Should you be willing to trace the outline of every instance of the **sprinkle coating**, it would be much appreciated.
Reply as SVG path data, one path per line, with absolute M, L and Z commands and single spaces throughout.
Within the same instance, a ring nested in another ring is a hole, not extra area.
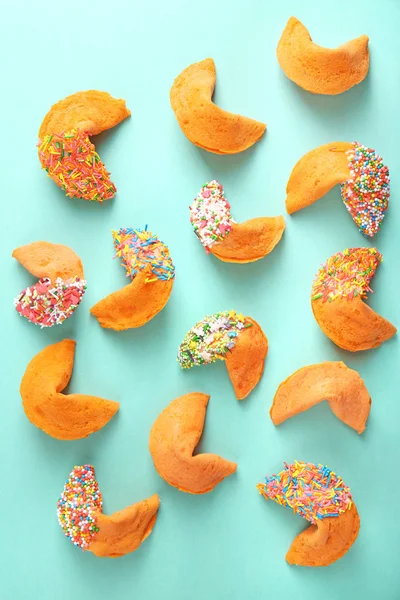
M 277 474 L 265 478 L 265 483 L 259 483 L 256 489 L 267 499 L 272 500 L 283 506 L 290 508 L 296 513 L 314 524 L 319 520 L 330 517 L 337 517 L 352 507 L 352 496 L 350 490 L 337 475 L 326 466 L 296 461 L 292 464 L 285 464 L 284 469 Z
M 113 198 L 116 192 L 116 187 L 111 181 L 109 175 L 87 133 L 81 130 L 74 130 L 60 134 L 46 135 L 38 144 L 40 161 L 43 167 L 59 187 L 63 189 L 68 197 L 75 197 L 98 202 Z
M 369 286 L 371 280 L 374 275 L 377 268 L 382 260 L 382 256 L 376 248 L 351 248 L 335 254 L 329 258 L 325 265 L 320 268 L 313 283 L 311 297 L 313 301 L 320 299 L 324 302 L 328 301 L 332 301 L 339 297 L 346 298 L 350 300 L 358 296 L 366 299 L 368 292 L 373 292 Z
M 230 205 L 224 195 L 223 186 L 216 180 L 204 184 L 189 208 L 190 212 L 190 220 L 196 234 L 199 238 L 207 253 L 209 253 L 211 248 L 216 242 L 220 242 L 228 235 L 232 228 L 233 219 L 230 212 Z
M 57 504 L 57 514 L 59 523 L 64 533 L 74 544 L 84 550 L 88 548 L 93 537 L 98 531 L 96 524 L 96 520 L 97 514 L 102 512 L 102 497 L 95 475 L 94 467 L 90 465 L 85 465 L 81 466 L 75 466 L 73 470 L 65 483 L 63 492 Z
M 55 284 L 52 284 L 49 278 L 42 278 L 34 285 L 23 290 L 14 300 L 14 306 L 19 314 L 42 328 L 61 324 L 72 315 L 81 301 L 86 290 L 86 281 L 76 277 L 65 281 L 61 278 L 57 278 Z
M 213 363 L 217 360 L 223 360 L 228 351 L 234 348 L 238 336 L 243 329 L 251 326 L 251 323 L 246 323 L 244 316 L 232 310 L 217 313 L 207 316 L 193 327 L 189 330 L 179 348 L 177 360 L 182 368 L 190 368 L 197 365 Z
M 351 149 L 347 153 L 351 176 L 349 180 L 341 184 L 341 196 L 346 207 L 360 231 L 367 236 L 372 237 L 378 232 L 388 207 L 390 192 L 390 180 L 388 167 L 384 165 L 381 157 L 372 149 L 358 143 L 354 142 Z
M 152 273 L 155 277 L 147 280 L 147 282 L 154 281 L 158 279 L 165 281 L 175 278 L 175 268 L 167 246 L 155 235 L 151 231 L 147 231 L 147 224 L 145 229 L 122 228 L 117 231 L 112 231 L 114 245 L 116 252 L 116 257 L 122 258 L 122 265 L 125 267 L 128 277 L 134 278 L 140 270 L 149 265 Z

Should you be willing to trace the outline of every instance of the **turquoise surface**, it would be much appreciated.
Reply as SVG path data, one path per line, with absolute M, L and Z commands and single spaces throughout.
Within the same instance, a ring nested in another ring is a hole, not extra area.
M 313 275 L 328 256 L 347 247 L 376 244 L 384 256 L 369 304 L 392 322 L 399 325 L 399 199 L 398 105 L 400 82 L 398 75 L 400 2 L 394 1 L 283 2 L 203 0 L 195 4 L 182 0 L 144 2 L 125 0 L 59 3 L 39 1 L 2 3 L 3 93 L 1 99 L 3 120 L 1 272 L 4 284 L 0 299 L 2 322 L 2 408 L 0 420 L 2 544 L 0 571 L 2 600 L 136 599 L 215 600 L 266 598 L 395 600 L 400 597 L 398 497 L 399 383 L 399 343 L 395 337 L 376 350 L 353 355 L 337 349 L 322 333 L 311 315 L 309 296 Z M 285 186 L 293 165 L 307 151 L 330 140 L 357 140 L 377 149 L 391 169 L 392 203 L 381 231 L 372 243 L 361 236 L 344 208 L 338 187 L 316 204 L 292 217 L 285 215 L 287 228 L 282 241 L 268 258 L 250 265 L 227 265 L 205 254 L 189 223 L 187 207 L 204 182 L 217 177 L 223 184 L 236 220 L 285 213 Z M 71 93 L 93 87 L 126 99 L 133 117 L 96 140 L 97 148 L 119 189 L 115 199 L 102 205 L 67 199 L 40 168 L 35 147 L 39 125 L 51 104 Z M 294 536 L 307 525 L 301 518 L 257 495 L 256 483 L 294 459 L 326 463 L 350 485 L 362 520 L 359 537 L 345 558 L 325 569 L 290 568 L 284 556 Z M 121 411 L 103 430 L 85 440 L 70 442 L 55 441 L 29 423 L 22 409 L 18 386 L 29 360 L 46 345 L 69 336 L 77 340 L 76 360 L 70 389 L 121 401 Z M 56 501 L 74 464 L 94 464 L 108 514 L 157 492 L 162 501 L 154 532 L 136 553 L 117 559 L 99 559 L 74 547 L 63 535 L 56 518 Z M 125 226 L 142 227 L 146 224 L 168 244 L 177 269 L 176 282 L 167 308 L 142 329 L 118 333 L 101 329 L 88 310 L 97 300 L 126 283 L 124 271 L 114 260 L 110 229 Z M 171 488 L 156 474 L 147 446 L 150 427 L 161 410 L 174 398 L 192 390 L 212 394 L 199 451 L 212 451 L 238 463 L 238 470 L 211 493 L 196 498 Z M 175 361 L 177 348 L 187 330 L 207 313 L 232 307 L 259 321 L 269 338 L 270 348 L 262 381 L 246 401 L 237 402 L 222 363 L 182 372 Z M 196 148 L 182 134 L 169 104 L 169 88 L 183 67 L 209 56 L 215 59 L 218 74 L 215 101 L 224 108 L 267 122 L 267 134 L 250 150 L 237 156 L 216 156 Z M 88 291 L 76 314 L 62 326 L 43 331 L 16 315 L 12 297 L 35 280 L 10 257 L 14 247 L 41 239 L 69 245 L 83 258 Z M 291 83 L 279 68 L 274 50 L 287 20 L 293 14 L 305 23 L 317 43 L 333 47 L 364 33 L 370 36 L 371 70 L 365 82 L 338 97 L 313 96 Z M 373 400 L 367 431 L 361 437 L 336 419 L 325 403 L 275 428 L 267 415 L 278 384 L 296 369 L 322 360 L 343 360 L 362 374 Z

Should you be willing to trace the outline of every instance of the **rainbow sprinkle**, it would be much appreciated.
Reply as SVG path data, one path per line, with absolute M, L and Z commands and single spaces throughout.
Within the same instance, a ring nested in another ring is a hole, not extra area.
M 190 212 L 190 221 L 194 228 L 195 233 L 199 238 L 207 253 L 209 253 L 211 248 L 214 244 L 223 240 L 226 235 L 231 231 L 233 221 L 230 211 L 230 205 L 224 196 L 223 186 L 214 180 L 204 184 L 189 208 Z
M 289 508 L 313 524 L 320 520 L 330 517 L 337 517 L 352 507 L 352 496 L 350 490 L 337 475 L 326 466 L 296 461 L 292 464 L 286 464 L 283 470 L 279 473 L 265 478 L 265 483 L 257 484 L 257 488 L 266 500 L 270 499 L 281 505 Z
M 74 544 L 84 550 L 88 548 L 93 537 L 99 530 L 96 524 L 96 518 L 97 514 L 102 512 L 102 497 L 95 475 L 94 467 L 90 465 L 85 465 L 81 466 L 75 466 L 73 470 L 65 483 L 63 492 L 57 504 L 57 514 L 59 523 L 64 533 Z
M 122 258 L 122 264 L 125 268 L 127 272 L 127 277 L 134 278 L 140 270 L 149 265 L 152 273 L 155 277 L 146 280 L 146 283 L 158 280 L 167 281 L 175 277 L 175 268 L 167 246 L 148 230 L 146 225 L 145 230 L 128 228 L 122 228 L 117 231 L 112 231 L 114 245 L 116 252 L 116 257 Z
M 43 167 L 59 187 L 63 189 L 67 196 L 81 198 L 86 200 L 99 202 L 113 198 L 116 192 L 116 188 L 109 178 L 109 174 L 90 140 L 89 136 L 86 132 L 75 129 L 69 132 L 45 136 L 38 144 L 40 161 Z
M 34 285 L 23 290 L 14 300 L 14 306 L 19 314 L 42 328 L 61 324 L 72 315 L 81 301 L 86 289 L 86 281 L 76 277 L 65 281 L 59 277 L 53 285 L 49 278 L 42 278 Z
M 312 288 L 311 296 L 312 302 L 320 298 L 323 302 L 332 301 L 339 297 L 346 298 L 350 300 L 358 296 L 362 298 L 367 298 L 367 294 L 372 291 L 369 284 L 377 268 L 382 260 L 382 256 L 376 248 L 351 248 L 335 254 L 329 258 L 325 265 L 321 267 L 314 281 Z
M 372 237 L 378 232 L 386 212 L 390 195 L 390 180 L 388 167 L 384 165 L 381 157 L 372 149 L 355 142 L 347 153 L 351 176 L 349 180 L 341 184 L 341 196 L 348 211 L 361 232 L 366 235 Z
M 190 368 L 197 365 L 212 363 L 219 359 L 223 360 L 225 355 L 235 346 L 237 337 L 242 330 L 251 326 L 251 323 L 246 323 L 244 316 L 232 310 L 217 313 L 206 317 L 191 328 L 185 337 L 179 348 L 177 360 L 182 368 Z

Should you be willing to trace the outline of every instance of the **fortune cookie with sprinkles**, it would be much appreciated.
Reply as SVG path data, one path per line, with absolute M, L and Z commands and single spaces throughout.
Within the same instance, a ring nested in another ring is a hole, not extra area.
M 25 289 L 15 298 L 14 303 L 17 312 L 31 322 L 43 328 L 62 323 L 72 315 L 81 301 L 86 289 L 82 262 L 76 253 L 69 247 L 62 245 L 41 241 L 28 244 L 15 249 L 12 255 L 22 266 L 34 276 L 39 277 L 39 281 L 34 285 Z
M 60 342 L 48 346 L 34 356 L 28 365 L 21 382 L 20 389 L 24 411 L 31 423 L 52 437 L 61 440 L 74 440 L 84 438 L 99 430 L 108 423 L 118 410 L 120 403 L 93 396 L 73 393 L 68 395 L 62 393 L 69 383 L 72 374 L 76 341 L 66 339 Z
M 58 521 L 65 535 L 74 545 L 99 557 L 117 558 L 137 550 L 142 543 L 151 533 L 155 524 L 160 501 L 157 494 L 130 506 L 109 516 L 103 513 L 103 501 L 99 486 L 96 480 L 94 466 L 87 465 L 75 466 L 65 483 L 63 491 L 57 505 L 57 513 Z
M 201 453 L 193 456 L 194 451 L 200 440 L 203 431 L 207 407 L 210 396 L 202 393 L 190 393 L 173 400 L 159 415 L 151 428 L 149 440 L 149 449 L 156 469 L 160 476 L 172 486 L 177 488 L 181 491 L 193 494 L 203 494 L 211 491 L 225 478 L 236 471 L 236 463 L 226 460 L 218 455 L 207 453 Z
M 270 413 L 271 419 L 275 425 L 279 425 L 293 416 L 305 411 L 326 399 L 335 416 L 360 434 L 365 430 L 366 423 L 370 412 L 371 400 L 369 393 L 360 375 L 355 371 L 349 368 L 342 362 L 336 362 L 332 361 L 306 366 L 298 370 L 281 383 L 274 397 Z
M 315 94 L 334 95 L 343 93 L 362 81 L 368 75 L 369 63 L 368 36 L 363 35 L 333 49 L 323 47 L 314 43 L 308 31 L 302 23 L 294 17 L 290 17 L 277 46 L 277 56 L 279 64 L 287 77 L 303 89 Z
M 133 280 L 120 290 L 110 294 L 91 308 L 90 312 L 96 317 L 103 328 L 110 328 L 117 331 L 140 327 L 149 321 L 161 311 L 167 303 L 171 293 L 175 275 L 175 268 L 167 246 L 155 235 L 147 229 L 147 224 L 144 230 L 140 229 L 124 228 L 112 232 L 116 253 L 115 258 L 121 258 L 127 276 Z
M 48 175 L 65 193 L 67 197 L 75 197 L 90 201 L 101 202 L 113 198 L 117 190 L 110 178 L 110 174 L 106 169 L 89 138 L 117 125 L 131 114 L 123 100 L 117 100 L 105 92 L 90 90 L 71 95 L 53 105 L 43 120 L 39 132 L 38 154 L 42 167 L 46 170 Z
M 346 350 L 354 352 L 377 347 L 394 335 L 397 330 L 391 323 L 372 310 L 364 301 L 367 297 L 368 292 L 372 291 L 369 285 L 382 259 L 381 255 L 376 248 L 350 248 L 331 256 L 323 267 L 321 267 L 312 286 L 311 303 L 314 316 L 322 331 L 338 346 Z
M 170 93 L 170 102 L 180 127 L 187 138 L 195 145 L 205 150 L 218 154 L 233 154 L 241 152 L 255 144 L 263 135 L 266 128 L 265 124 L 243 116 L 225 111 L 213 103 L 212 98 L 216 82 L 216 69 L 213 59 L 209 58 L 185 68 L 174 81 Z
M 336 185 L 341 184 L 341 196 L 346 208 L 360 232 L 369 237 L 373 237 L 379 230 L 388 207 L 390 192 L 390 181 L 388 168 L 383 162 L 381 157 L 372 149 L 355 142 L 333 142 L 314 149 L 303 156 L 297 163 L 291 173 L 286 189 L 287 196 L 286 201 L 287 213 L 292 214 L 306 207 L 320 199 Z
M 242 223 L 236 223 L 231 216 L 230 205 L 225 197 L 222 185 L 215 180 L 203 185 L 203 186 L 190 207 L 190 220 L 195 232 L 205 249 L 207 253 L 211 253 L 224 262 L 239 263 L 248 263 L 261 259 L 271 252 L 281 239 L 285 226 L 283 216 L 273 217 L 260 217 L 251 219 Z
M 237 399 L 241 400 L 247 397 L 256 386 L 262 377 L 265 360 L 268 350 L 268 340 L 258 323 L 250 318 L 231 310 L 217 313 L 206 317 L 189 330 L 179 348 L 178 355 L 178 361 L 181 367 L 189 369 L 193 366 L 212 363 L 219 359 L 224 361 Z
M 311 523 L 310 527 L 296 536 L 286 556 L 287 562 L 292 565 L 314 567 L 327 566 L 344 556 L 354 543 L 358 535 L 360 524 L 360 519 L 349 488 L 344 484 L 343 480 L 326 466 L 296 461 L 292 464 L 286 464 L 283 470 L 279 473 L 265 478 L 265 482 L 257 485 L 258 492 L 267 500 L 272 500 L 281 505 L 292 509 L 294 513 L 300 515 Z

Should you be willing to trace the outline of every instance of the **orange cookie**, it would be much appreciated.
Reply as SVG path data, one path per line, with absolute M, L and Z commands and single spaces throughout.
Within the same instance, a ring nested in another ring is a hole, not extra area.
M 90 465 L 75 466 L 65 484 L 63 492 L 58 502 L 57 509 L 58 521 L 65 535 L 71 540 L 73 544 L 98 556 L 116 558 L 135 551 L 150 534 L 156 521 L 160 500 L 156 494 L 147 499 L 130 506 L 109 516 L 102 513 L 103 504 L 102 495 L 95 477 L 94 467 Z
M 140 327 L 157 315 L 165 306 L 170 296 L 175 276 L 175 269 L 167 246 L 160 241 L 157 236 L 148 231 L 146 226 L 145 230 L 128 228 L 112 231 L 116 252 L 116 256 L 122 258 L 122 263 L 126 268 L 127 276 L 132 278 L 132 282 L 120 290 L 109 295 L 92 307 L 90 311 L 98 320 L 102 328 L 110 328 L 117 331 Z
M 261 138 L 266 128 L 265 124 L 221 109 L 212 102 L 212 98 L 216 81 L 216 71 L 214 61 L 210 57 L 198 63 L 193 64 L 188 67 L 175 79 L 170 92 L 170 101 L 179 124 L 183 132 L 192 143 L 210 152 L 221 154 L 234 154 L 246 150 Z
M 78 255 L 69 247 L 63 245 L 40 241 L 28 244 L 15 249 L 12 255 L 20 264 L 34 276 L 39 277 L 39 281 L 32 286 L 25 289 L 15 298 L 14 303 L 17 312 L 30 321 L 42 327 L 50 327 L 56 324 L 62 324 L 67 318 L 71 316 L 81 301 L 86 289 L 82 263 Z
M 291 173 L 286 189 L 287 194 L 286 207 L 288 213 L 292 214 L 310 205 L 320 199 L 336 185 L 341 184 L 341 196 L 346 208 L 360 232 L 371 238 L 377 233 L 381 225 L 388 207 L 390 194 L 390 179 L 388 167 L 384 165 L 381 157 L 372 149 L 355 142 L 333 142 L 314 149 L 303 156 L 296 164 Z
M 297 536 L 294 540 L 286 556 L 287 562 L 293 565 L 314 567 L 327 566 L 341 558 L 350 548 L 357 538 L 360 526 L 360 519 L 349 488 L 344 484 L 343 480 L 326 466 L 296 461 L 292 464 L 285 464 L 285 468 L 280 473 L 265 478 L 265 483 L 258 484 L 257 488 L 267 501 L 271 499 L 281 505 L 289 508 L 310 522 L 311 526 Z
M 304 367 L 294 373 L 281 383 L 274 397 L 273 404 L 270 411 L 270 415 L 274 425 L 278 425 L 295 415 L 305 411 L 322 401 L 327 400 L 333 413 L 343 422 L 354 429 L 360 434 L 364 431 L 370 411 L 371 401 L 368 391 L 360 375 L 341 362 L 325 362 Z
M 248 220 L 243 223 L 236 223 L 233 219 L 230 212 L 230 205 L 225 197 L 222 185 L 214 180 L 204 185 L 190 207 L 190 220 L 196 233 L 207 253 L 211 253 L 224 262 L 241 263 L 253 262 L 262 258 L 271 252 L 281 239 L 285 226 L 283 217 L 260 217 Z
M 186 335 L 179 349 L 178 360 L 182 368 L 190 368 L 197 365 L 208 364 L 220 360 L 224 360 L 237 399 L 241 400 L 247 397 L 261 379 L 263 373 L 265 360 L 268 350 L 268 340 L 258 323 L 249 317 L 244 317 L 232 310 L 218 313 L 206 317 L 195 325 Z
M 223 479 L 236 471 L 237 464 L 213 454 L 200 454 L 193 456 L 194 451 L 200 440 L 203 430 L 209 396 L 201 393 L 190 393 L 173 400 L 158 417 L 150 430 L 149 447 L 155 467 L 160 476 L 172 486 L 177 488 L 181 491 L 194 494 L 202 494 L 213 490 Z
M 277 56 L 279 64 L 288 78 L 301 87 L 308 91 L 316 94 L 333 95 L 342 93 L 359 83 L 367 76 L 369 65 L 368 36 L 363 35 L 344 44 L 335 49 L 330 49 L 319 46 L 313 42 L 308 31 L 298 19 L 291 17 L 284 30 L 277 46 Z
M 72 374 L 76 342 L 66 339 L 61 342 L 50 345 L 33 357 L 28 365 L 21 382 L 20 391 L 25 413 L 30 421 L 37 427 L 56 439 L 65 440 L 72 440 L 84 438 L 102 428 L 112 418 L 119 408 L 119 403 L 92 396 L 80 394 L 71 394 L 65 395 L 61 393 L 68 384 Z
M 329 258 L 327 262 L 319 271 L 313 284 L 311 296 L 311 303 L 314 316 L 322 331 L 337 345 L 342 348 L 353 352 L 377 347 L 394 335 L 397 330 L 392 324 L 372 310 L 364 301 L 370 289 L 369 284 L 376 270 L 382 259 L 382 255 L 374 248 L 351 248 L 338 253 Z
M 110 179 L 109 174 L 89 138 L 115 126 L 129 116 L 130 112 L 126 107 L 124 100 L 117 100 L 105 92 L 90 90 L 71 95 L 53 105 L 43 120 L 39 132 L 39 158 L 42 166 L 59 187 L 63 189 L 68 197 L 76 197 L 101 202 L 115 196 L 116 188 Z

